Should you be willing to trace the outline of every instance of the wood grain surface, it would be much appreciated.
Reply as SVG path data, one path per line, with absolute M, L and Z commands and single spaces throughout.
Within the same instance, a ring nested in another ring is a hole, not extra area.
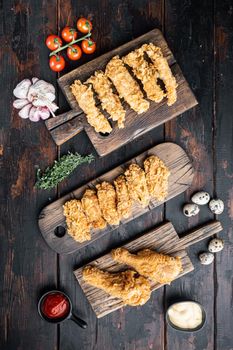
M 41 2 L 34 0 L 2 0 L 0 8 L 1 25 L 0 30 L 1 53 L 0 106 L 0 189 L 1 237 L 0 348 L 4 350 L 51 350 L 106 350 L 232 350 L 233 337 L 232 276 L 233 167 L 232 154 L 233 126 L 232 112 L 233 88 L 233 13 L 231 0 L 200 1 L 156 0 L 84 0 L 74 0 Z M 84 131 L 57 148 L 43 123 L 33 123 L 19 118 L 16 110 L 12 109 L 12 90 L 21 79 L 37 76 L 55 84 L 60 115 L 71 109 L 56 83 L 58 77 L 154 29 L 161 30 L 182 71 L 198 101 L 198 106 L 167 123 L 152 130 L 107 156 L 99 158 L 89 166 L 83 165 L 53 191 L 36 191 L 33 187 L 37 165 L 43 170 L 51 165 L 56 158 L 70 151 L 76 151 L 85 155 L 96 152 Z M 118 228 L 111 234 L 72 254 L 59 256 L 49 249 L 41 235 L 36 221 L 40 211 L 47 204 L 92 180 L 160 143 L 166 141 L 175 142 L 184 148 L 194 164 L 194 181 L 189 190 L 129 223 Z M 197 257 L 199 252 L 207 249 L 208 239 L 188 248 L 188 254 L 196 270 L 177 280 L 168 287 L 163 287 L 153 292 L 149 301 L 141 308 L 122 308 L 98 320 L 72 272 L 75 268 L 89 262 L 160 224 L 166 219 L 172 222 L 180 237 L 184 237 L 188 230 L 215 218 L 207 207 L 203 207 L 197 216 L 189 219 L 183 216 L 181 210 L 184 203 L 189 201 L 192 193 L 203 188 L 215 197 L 221 197 L 225 204 L 224 213 L 217 218 L 222 222 L 223 230 L 218 236 L 225 240 L 224 251 L 215 255 L 215 263 L 205 267 L 200 265 Z M 90 18 L 93 22 L 93 37 L 97 43 L 97 51 L 91 56 L 84 55 L 79 62 L 68 62 L 63 74 L 56 74 L 50 71 L 48 65 L 48 50 L 43 42 L 50 33 L 58 34 L 65 25 L 75 26 L 76 20 L 82 16 Z M 84 331 L 69 321 L 56 326 L 44 322 L 37 313 L 37 301 L 42 292 L 51 288 L 60 288 L 69 294 L 73 303 L 74 311 L 88 322 L 88 328 Z M 207 311 L 207 324 L 201 331 L 191 334 L 176 332 L 167 326 L 164 316 L 167 306 L 176 298 L 192 298 L 200 302 Z
M 49 246 L 58 253 L 64 254 L 71 253 L 86 246 L 114 230 L 115 226 L 108 225 L 103 229 L 92 229 L 92 233 L 91 240 L 80 243 L 75 241 L 67 232 L 63 235 L 56 234 L 57 230 L 66 228 L 65 218 L 63 212 L 63 206 L 66 201 L 76 198 L 81 199 L 86 189 L 91 188 L 95 188 L 96 184 L 106 181 L 112 183 L 119 175 L 124 173 L 130 164 L 135 163 L 142 167 L 145 159 L 151 155 L 156 155 L 162 160 L 169 170 L 170 174 L 168 182 L 168 194 L 165 200 L 165 202 L 183 192 L 191 185 L 193 178 L 193 169 L 188 157 L 181 147 L 173 143 L 165 143 L 156 146 L 143 153 L 135 158 L 103 175 L 81 187 L 75 190 L 51 204 L 45 207 L 40 214 L 38 223 L 42 234 Z M 121 220 L 121 225 L 126 224 L 156 207 L 162 204 L 164 202 L 152 199 L 147 207 L 143 208 L 136 203 L 133 203 L 132 208 L 132 214 L 129 218 Z
M 171 223 L 167 223 L 145 234 L 125 245 L 123 247 L 131 253 L 135 253 L 143 249 L 151 249 L 161 253 L 167 254 L 173 256 L 177 256 L 181 257 L 183 271 L 179 274 L 178 278 L 192 271 L 194 268 L 186 252 L 185 248 L 194 244 L 208 237 L 221 231 L 223 226 L 218 222 L 214 222 L 204 226 L 196 231 L 195 230 L 184 238 L 180 239 Z M 85 281 L 82 275 L 83 267 L 73 271 L 81 287 L 92 307 L 97 317 L 100 318 L 124 306 L 124 303 L 119 299 L 111 296 L 102 290 L 92 286 Z M 127 265 L 119 263 L 113 260 L 110 253 L 109 253 L 89 263 L 94 266 L 102 270 L 112 273 L 123 271 L 127 269 Z M 152 291 L 160 288 L 164 285 L 151 281 L 150 282 Z
M 183 113 L 197 104 L 196 99 L 182 73 L 160 30 L 155 29 L 147 33 L 81 66 L 59 78 L 58 83 L 67 99 L 68 102 L 72 109 L 71 111 L 46 121 L 48 129 L 57 145 L 61 145 L 84 129 L 87 133 L 98 154 L 103 156 L 126 144 L 159 125 Z M 87 122 L 86 116 L 80 108 L 70 88 L 76 78 L 84 82 L 98 70 L 104 70 L 110 59 L 116 55 L 123 56 L 146 43 L 152 43 L 160 47 L 169 64 L 178 84 L 177 91 L 177 100 L 175 104 L 171 106 L 167 106 L 167 101 L 165 97 L 160 103 L 150 102 L 150 109 L 144 113 L 139 115 L 124 103 L 124 107 L 126 111 L 126 115 L 125 128 L 119 129 L 116 122 L 113 122 L 113 129 L 111 133 L 106 136 L 96 132 Z

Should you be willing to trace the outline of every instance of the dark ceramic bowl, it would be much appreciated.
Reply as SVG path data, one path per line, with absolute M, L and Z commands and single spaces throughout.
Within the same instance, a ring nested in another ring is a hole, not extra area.
M 169 326 L 178 331 L 184 332 L 188 332 L 190 333 L 195 332 L 201 330 L 204 326 L 206 322 L 206 314 L 205 310 L 201 304 L 193 300 L 179 300 L 179 301 L 172 303 L 168 308 L 166 312 L 166 320 L 169 325 Z M 184 303 L 182 302 L 191 302 L 195 303 L 200 306 L 202 313 L 202 323 L 195 328 L 192 329 L 188 328 L 181 328 L 173 324 L 170 319 L 168 313 L 169 309 L 173 306 L 180 303 Z

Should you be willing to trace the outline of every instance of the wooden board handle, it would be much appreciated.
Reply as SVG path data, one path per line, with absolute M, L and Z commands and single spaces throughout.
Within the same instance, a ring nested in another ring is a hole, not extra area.
M 193 229 L 190 233 L 179 240 L 179 244 L 176 245 L 175 250 L 181 250 L 186 248 L 202 240 L 219 232 L 223 230 L 221 223 L 218 221 L 213 221 L 209 223 L 202 226 L 197 229 Z
M 59 115 L 52 119 L 49 119 L 46 124 L 47 127 L 50 132 L 53 139 L 57 145 L 60 145 L 67 141 L 76 135 L 84 129 L 84 125 L 83 114 L 82 112 L 81 115 L 79 111 L 72 110 L 70 111 Z

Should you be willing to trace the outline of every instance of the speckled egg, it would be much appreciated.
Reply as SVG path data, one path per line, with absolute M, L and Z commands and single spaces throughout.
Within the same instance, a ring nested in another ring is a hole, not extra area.
M 213 239 L 209 242 L 208 247 L 209 252 L 213 253 L 220 252 L 224 247 L 224 242 L 223 240 L 218 238 L 215 238 Z
M 209 203 L 209 207 L 212 212 L 217 215 L 221 214 L 224 210 L 224 202 L 220 199 L 212 199 Z
M 200 254 L 199 255 L 199 259 L 201 263 L 201 264 L 206 265 L 207 265 L 211 264 L 214 260 L 214 255 L 212 253 L 208 252 L 204 252 Z
M 188 217 L 190 217 L 194 216 L 198 214 L 200 210 L 197 204 L 189 203 L 191 204 L 185 204 L 183 207 L 183 214 Z
M 209 193 L 208 193 L 204 191 L 200 191 L 196 193 L 191 197 L 192 202 L 198 205 L 205 205 L 210 201 L 210 197 Z

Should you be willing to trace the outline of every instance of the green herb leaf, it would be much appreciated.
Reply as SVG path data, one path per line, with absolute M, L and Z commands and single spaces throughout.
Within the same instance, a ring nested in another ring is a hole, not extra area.
M 37 179 L 35 187 L 41 189 L 50 189 L 56 187 L 60 182 L 66 178 L 80 165 L 84 163 L 89 163 L 94 160 L 94 156 L 91 154 L 87 156 L 82 156 L 78 153 L 74 153 L 74 154 L 69 152 L 68 154 L 61 157 L 60 160 L 54 162 L 53 166 L 51 168 L 47 168 L 41 176 L 41 171 L 42 170 L 38 169 L 37 174 Z

